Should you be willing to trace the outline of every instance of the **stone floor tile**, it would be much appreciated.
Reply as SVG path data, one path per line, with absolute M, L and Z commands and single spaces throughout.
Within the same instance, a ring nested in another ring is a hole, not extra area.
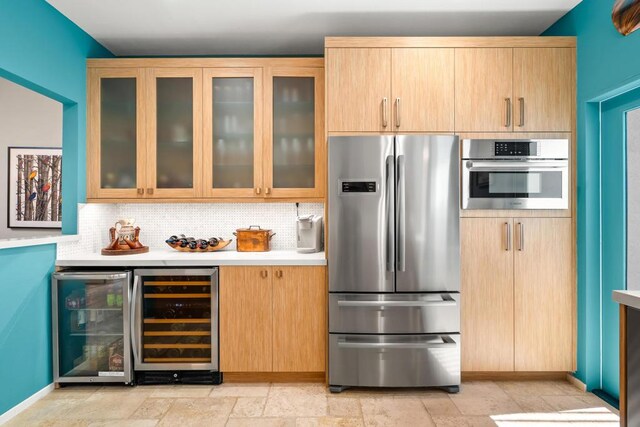
M 209 395 L 211 397 L 265 397 L 269 394 L 270 386 L 268 383 L 262 383 L 258 384 L 222 384 L 222 385 L 213 387 Z
M 542 397 L 533 395 L 529 396 L 522 396 L 516 395 L 511 398 L 516 402 L 523 412 L 532 412 L 536 413 L 541 412 L 555 412 L 554 408 L 549 405 Z
M 199 385 L 195 386 L 189 385 L 168 385 L 164 386 L 159 386 L 154 388 L 149 397 L 166 398 L 191 398 L 189 397 L 197 398 L 209 396 L 212 390 L 212 386 Z
M 294 418 L 266 418 L 229 418 L 226 427 L 257 427 L 255 426 L 264 427 L 295 427 L 296 423 Z
M 242 418 L 253 417 L 258 417 L 262 416 L 262 415 L 266 401 L 266 397 L 238 397 L 234 407 L 229 417 L 238 417 Z
M 468 394 L 464 396 L 452 396 L 451 399 L 454 403 L 462 415 L 486 415 L 510 413 L 517 413 L 522 412 L 522 409 L 518 406 L 516 402 L 509 397 L 504 397 L 492 395 L 481 395 L 483 394 L 471 395 Z
M 173 399 L 165 398 L 146 398 L 133 414 L 129 417 L 135 419 L 159 419 L 163 417 L 166 413 L 173 402 Z
M 204 398 L 179 398 L 174 400 L 169 409 L 161 420 L 158 426 L 196 426 L 201 425 L 205 426 L 218 425 L 224 425 L 232 410 L 235 403 L 236 399 L 227 397 L 219 398 L 214 398 L 206 397 Z
M 434 422 L 437 427 L 490 427 L 498 425 L 489 417 L 487 416 L 456 416 L 452 417 L 444 416 L 434 416 L 433 419 Z
M 267 400 L 264 411 L 264 417 L 319 417 L 327 415 L 327 396 L 321 394 L 309 393 L 305 393 L 299 390 L 290 390 L 286 392 L 282 390 L 275 392 L 273 387 Z
M 562 388 L 558 386 L 559 382 L 547 381 L 500 381 L 495 383 L 510 396 L 543 396 L 562 395 L 566 394 Z
M 297 418 L 295 423 L 296 427 L 308 427 L 327 426 L 350 427 L 355 427 L 364 426 L 362 418 L 358 417 L 330 417 L 317 417 L 301 418 Z
M 421 399 L 428 412 L 432 416 L 457 416 L 461 415 L 459 410 L 448 396 L 438 397 L 434 398 L 430 397 Z
M 396 399 L 387 397 L 388 398 L 361 398 L 361 405 L 365 426 L 435 426 L 427 411 L 421 401 L 417 398 Z
M 120 420 L 102 421 L 98 421 L 90 423 L 88 427 L 155 427 L 158 423 L 158 419 L 137 419 L 133 420 L 129 419 L 130 420 Z
M 8 422 L 7 425 L 16 426 L 46 425 L 46 422 L 51 422 L 60 418 L 77 405 L 82 403 L 87 399 L 45 399 L 43 398 L 32 405 L 27 409 Z
M 116 394 L 104 394 L 94 393 L 92 396 L 76 404 L 67 411 L 61 418 L 66 419 L 97 420 L 125 419 L 131 416 L 143 402 L 146 398 L 145 396 L 129 395 L 124 398 Z
M 362 417 L 360 402 L 358 398 L 351 398 L 347 397 L 343 398 L 329 396 L 328 399 L 328 412 L 330 416 L 337 417 Z

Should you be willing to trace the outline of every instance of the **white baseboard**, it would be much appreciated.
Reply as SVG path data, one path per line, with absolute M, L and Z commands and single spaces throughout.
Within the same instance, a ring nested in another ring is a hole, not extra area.
M 586 392 L 587 388 L 586 384 L 581 381 L 574 376 L 570 373 L 568 373 L 567 376 L 567 381 L 584 392 Z
M 0 425 L 5 423 L 19 414 L 30 406 L 37 401 L 45 396 L 49 393 L 55 388 L 53 383 L 46 386 L 23 401 L 7 411 L 0 416 Z

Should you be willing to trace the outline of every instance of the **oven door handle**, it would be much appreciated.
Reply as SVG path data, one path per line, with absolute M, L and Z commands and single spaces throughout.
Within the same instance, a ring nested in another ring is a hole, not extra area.
M 464 164 L 468 170 L 475 171 L 484 171 L 523 170 L 528 170 L 541 168 L 548 169 L 560 169 L 568 167 L 568 160 L 544 161 L 473 161 L 469 160 Z

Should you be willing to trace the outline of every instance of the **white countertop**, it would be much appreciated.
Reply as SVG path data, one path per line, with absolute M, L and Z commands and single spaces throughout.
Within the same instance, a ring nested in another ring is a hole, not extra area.
M 618 291 L 613 291 L 613 297 L 614 301 L 627 306 L 640 310 L 640 291 L 635 291 L 622 290 Z
M 56 262 L 57 266 L 89 267 L 160 266 L 211 266 L 234 265 L 256 266 L 271 265 L 291 265 L 295 266 L 316 265 L 326 265 L 325 252 L 307 254 L 299 253 L 294 250 L 273 250 L 269 252 L 238 252 L 234 250 L 224 250 L 216 252 L 202 253 L 191 253 L 179 252 L 169 248 L 164 249 L 151 249 L 148 253 L 133 255 L 104 256 L 99 253 L 94 253 L 66 258 L 59 258 Z

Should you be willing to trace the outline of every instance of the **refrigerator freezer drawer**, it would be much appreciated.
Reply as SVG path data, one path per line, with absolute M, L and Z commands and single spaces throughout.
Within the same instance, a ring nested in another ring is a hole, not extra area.
M 460 334 L 434 335 L 361 335 L 329 334 L 329 385 L 341 386 L 394 387 L 419 387 L 452 386 L 460 385 Z
M 456 333 L 460 331 L 460 293 L 434 293 L 432 294 L 329 294 L 329 333 L 414 334 L 441 333 Z

